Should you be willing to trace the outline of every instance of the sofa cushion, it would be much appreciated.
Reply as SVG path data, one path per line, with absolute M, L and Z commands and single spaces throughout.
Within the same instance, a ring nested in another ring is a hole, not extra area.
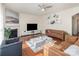
M 69 43 L 73 44 L 79 39 L 75 36 L 69 36 L 64 40 L 67 41 Z

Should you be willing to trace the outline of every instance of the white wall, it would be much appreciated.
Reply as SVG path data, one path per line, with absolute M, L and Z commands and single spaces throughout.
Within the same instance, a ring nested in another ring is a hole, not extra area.
M 24 35 L 24 31 L 27 31 L 27 24 L 30 23 L 37 23 L 38 25 L 38 30 L 41 30 L 40 24 L 41 26 L 40 20 L 42 20 L 38 18 L 40 17 L 28 14 L 21 13 L 19 14 L 20 26 L 20 35 Z
M 22 13 L 20 13 L 20 18 L 19 16 L 20 22 L 20 35 L 23 35 L 24 31 L 27 29 L 26 24 L 29 23 L 38 23 L 39 26 L 38 27 L 39 30 L 42 30 L 43 33 L 45 33 L 45 30 L 48 29 L 52 29 L 63 30 L 67 32 L 72 35 L 72 16 L 76 14 L 77 13 L 79 13 L 79 7 L 76 7 L 72 8 L 55 13 L 58 14 L 60 18 L 60 23 L 53 24 L 49 24 L 49 19 L 47 19 L 48 15 L 49 15 L 51 14 L 41 16 L 36 16 Z M 54 13 L 50 13 L 52 14 Z
M 49 20 L 47 19 L 48 15 L 51 15 L 49 14 L 47 15 L 41 16 L 42 20 L 41 18 L 42 23 L 40 23 L 44 26 L 41 26 L 44 33 L 45 31 L 45 29 L 50 29 L 48 28 L 53 29 L 55 29 L 67 31 L 69 34 L 72 34 L 72 16 L 77 13 L 79 13 L 79 7 L 75 7 L 73 8 L 69 8 L 71 9 L 64 10 L 60 12 L 55 13 L 58 14 L 60 17 L 60 23 L 56 24 L 51 24 L 53 25 L 49 24 Z M 52 12 L 51 14 L 53 14 Z
M 3 32 L 4 34 L 3 24 L 3 20 L 4 12 L 3 14 L 4 9 L 3 11 L 4 8 L 2 4 L 0 2 L 0 46 L 2 42 L 3 38 L 4 40 L 4 36 Z
M 18 19 L 19 17 L 18 13 L 15 12 L 7 8 L 5 8 L 5 16 L 10 16 Z

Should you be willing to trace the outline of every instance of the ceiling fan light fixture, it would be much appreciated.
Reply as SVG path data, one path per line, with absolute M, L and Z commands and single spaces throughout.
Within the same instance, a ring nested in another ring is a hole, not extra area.
M 52 7 L 52 5 L 40 4 L 41 5 L 37 5 L 40 7 L 41 11 L 46 11 L 46 9 L 48 9 Z
M 44 7 L 43 9 L 42 7 L 41 11 L 45 11 Z

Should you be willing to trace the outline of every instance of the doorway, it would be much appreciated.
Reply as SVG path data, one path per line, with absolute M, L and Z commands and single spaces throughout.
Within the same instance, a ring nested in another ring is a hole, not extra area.
M 76 13 L 73 17 L 72 15 L 72 35 L 77 36 L 79 36 L 79 13 L 77 15 Z

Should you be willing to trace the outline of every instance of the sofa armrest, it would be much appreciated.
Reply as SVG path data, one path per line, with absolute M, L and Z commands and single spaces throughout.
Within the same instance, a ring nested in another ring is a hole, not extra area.
M 67 54 L 63 52 L 65 51 L 62 51 L 54 47 L 50 47 L 48 51 L 48 56 L 70 56 Z
M 79 46 L 79 37 L 78 39 L 75 43 L 75 45 Z
M 21 43 L 22 45 L 22 41 L 19 41 L 14 43 L 3 45 L 1 46 L 0 49 L 3 48 L 4 48 L 14 45 Z

